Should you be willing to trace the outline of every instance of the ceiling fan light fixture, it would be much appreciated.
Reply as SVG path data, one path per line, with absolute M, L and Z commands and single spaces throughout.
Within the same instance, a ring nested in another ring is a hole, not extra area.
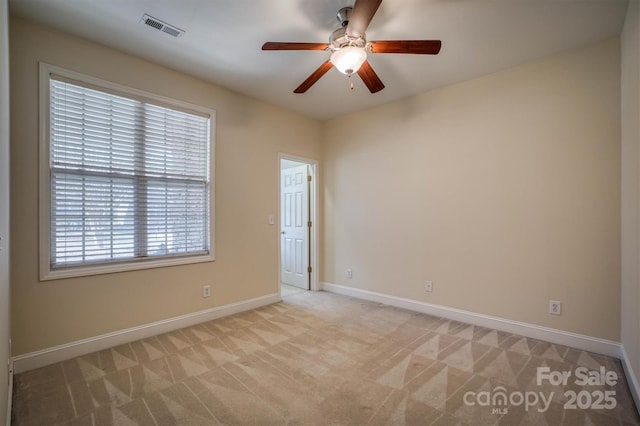
M 336 50 L 331 54 L 330 61 L 340 72 L 346 75 L 350 75 L 358 71 L 361 65 L 366 61 L 367 57 L 366 51 L 363 47 L 351 46 L 346 46 Z

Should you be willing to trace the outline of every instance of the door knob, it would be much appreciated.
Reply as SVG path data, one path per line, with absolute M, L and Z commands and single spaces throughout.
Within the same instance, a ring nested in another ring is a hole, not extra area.
M 285 234 L 285 231 L 282 231 L 279 233 L 284 234 Z

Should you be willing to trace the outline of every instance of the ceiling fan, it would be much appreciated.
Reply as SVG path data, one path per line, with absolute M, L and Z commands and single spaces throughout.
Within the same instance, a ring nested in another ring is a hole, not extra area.
M 336 17 L 342 26 L 331 34 L 328 43 L 284 42 L 265 42 L 261 50 L 316 50 L 331 51 L 331 56 L 302 83 L 295 89 L 293 93 L 304 93 L 334 66 L 342 73 L 350 77 L 354 73 L 358 74 L 372 94 L 384 89 L 384 85 L 367 60 L 367 53 L 439 54 L 441 46 L 441 40 L 412 40 L 366 41 L 365 32 L 383 0 L 355 0 L 354 8 L 346 7 L 339 10 Z

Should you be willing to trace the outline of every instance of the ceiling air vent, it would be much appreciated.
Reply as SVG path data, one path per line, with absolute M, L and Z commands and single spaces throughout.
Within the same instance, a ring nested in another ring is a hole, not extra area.
M 162 21 L 149 15 L 145 14 L 141 18 L 140 22 L 146 25 L 168 34 L 174 37 L 180 37 L 185 31 Z

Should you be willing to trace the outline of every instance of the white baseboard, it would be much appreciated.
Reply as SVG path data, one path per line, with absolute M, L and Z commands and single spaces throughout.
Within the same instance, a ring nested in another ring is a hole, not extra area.
M 623 345 L 621 347 L 622 355 L 621 359 L 628 385 L 635 403 L 637 411 L 640 415 L 640 384 L 638 381 L 637 377 Z
M 20 373 L 97 351 L 153 336 L 248 310 L 275 303 L 281 301 L 279 293 L 275 293 L 247 300 L 192 313 L 114 332 L 73 342 L 13 357 L 14 374 Z
M 622 352 L 620 343 L 594 337 L 511 320 L 448 307 L 355 288 L 324 282 L 320 286 L 326 291 L 372 301 L 448 319 L 494 329 L 571 347 L 622 359 Z

